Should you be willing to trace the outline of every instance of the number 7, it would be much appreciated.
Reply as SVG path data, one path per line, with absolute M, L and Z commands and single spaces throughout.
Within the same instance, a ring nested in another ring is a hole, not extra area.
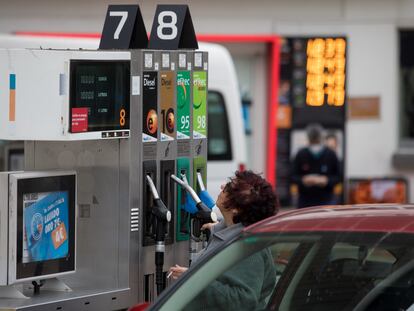
M 114 35 L 114 39 L 117 40 L 119 39 L 119 35 L 124 26 L 126 21 L 128 17 L 128 12 L 126 11 L 111 11 L 110 14 L 110 16 L 120 16 L 121 18 L 121 19 L 115 31 Z

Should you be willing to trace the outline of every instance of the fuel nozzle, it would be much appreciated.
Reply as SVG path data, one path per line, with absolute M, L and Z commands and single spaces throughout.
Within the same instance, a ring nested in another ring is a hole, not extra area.
M 199 187 L 200 191 L 199 194 L 198 194 L 202 202 L 210 209 L 211 209 L 215 206 L 215 202 L 208 192 L 207 191 L 204 184 L 202 174 L 199 172 L 197 172 L 197 180 Z
M 157 293 L 160 294 L 164 290 L 165 286 L 163 275 L 164 256 L 165 250 L 165 241 L 166 223 L 171 222 L 171 212 L 167 208 L 160 198 L 157 190 L 151 177 L 148 174 L 146 177 L 148 185 L 153 195 L 153 199 L 154 205 L 151 212 L 156 218 L 156 234 L 155 239 L 156 243 L 155 248 L 155 256 L 156 278 Z
M 153 195 L 154 206 L 152 210 L 152 212 L 157 219 L 169 222 L 171 221 L 171 213 L 165 205 L 160 198 L 157 190 L 152 179 L 149 175 L 146 176 L 147 182 Z
M 184 188 L 194 201 L 196 206 L 197 210 L 193 212 L 194 216 L 198 218 L 204 222 L 215 222 L 217 221 L 217 217 L 216 213 L 212 212 L 210 208 L 209 208 L 202 202 L 200 198 L 191 186 L 189 185 L 185 175 L 183 174 L 181 179 L 174 175 L 171 175 L 171 178 L 178 184 Z

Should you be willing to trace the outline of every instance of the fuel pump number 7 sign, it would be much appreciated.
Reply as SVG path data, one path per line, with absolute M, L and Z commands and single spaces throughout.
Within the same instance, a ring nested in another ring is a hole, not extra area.
M 121 18 L 118 25 L 115 30 L 113 38 L 116 40 L 118 40 L 120 36 L 120 33 L 123 28 L 128 17 L 128 11 L 111 11 L 110 14 L 111 17 L 118 16 L 116 17 L 121 17 Z
M 103 29 L 99 49 L 118 49 L 141 48 L 146 48 L 148 40 L 144 24 L 142 18 L 140 10 L 138 5 L 109 5 Z

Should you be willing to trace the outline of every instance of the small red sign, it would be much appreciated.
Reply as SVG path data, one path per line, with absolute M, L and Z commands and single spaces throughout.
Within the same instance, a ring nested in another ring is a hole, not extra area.
M 88 108 L 72 108 L 72 115 L 71 132 L 74 133 L 83 132 L 87 132 L 88 128 Z

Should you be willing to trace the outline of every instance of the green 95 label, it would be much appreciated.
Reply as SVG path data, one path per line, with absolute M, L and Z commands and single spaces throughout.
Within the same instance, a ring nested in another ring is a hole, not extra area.
M 191 77 L 189 71 L 178 71 L 177 74 L 176 92 L 177 96 L 177 139 L 190 139 L 190 108 L 191 90 Z

